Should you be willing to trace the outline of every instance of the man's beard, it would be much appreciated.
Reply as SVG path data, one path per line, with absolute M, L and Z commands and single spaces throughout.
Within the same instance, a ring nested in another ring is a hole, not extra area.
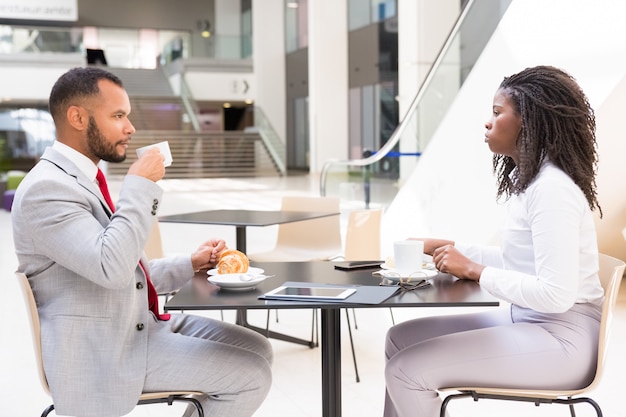
M 116 152 L 116 148 L 120 142 L 113 144 L 107 141 L 100 131 L 96 123 L 94 118 L 90 116 L 89 119 L 89 123 L 87 133 L 87 144 L 91 152 L 100 159 L 109 162 L 123 162 L 126 158 L 126 153 L 120 155 Z

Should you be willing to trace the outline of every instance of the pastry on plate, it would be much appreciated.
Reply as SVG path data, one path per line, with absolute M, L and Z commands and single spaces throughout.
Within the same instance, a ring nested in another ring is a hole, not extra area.
M 246 255 L 242 252 L 235 249 L 226 249 L 221 255 L 218 261 L 217 268 L 219 274 L 247 273 L 249 266 L 249 260 Z

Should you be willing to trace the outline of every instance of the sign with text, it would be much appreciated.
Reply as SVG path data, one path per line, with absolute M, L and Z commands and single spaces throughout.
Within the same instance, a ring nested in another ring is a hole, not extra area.
M 35 20 L 74 21 L 78 20 L 78 10 L 77 0 L 57 0 L 53 1 L 47 0 L 0 0 L 0 18 L 9 19 Z

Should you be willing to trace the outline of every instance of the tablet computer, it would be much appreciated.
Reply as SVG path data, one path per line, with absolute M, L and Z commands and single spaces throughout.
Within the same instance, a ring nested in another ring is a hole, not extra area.
M 312 300 L 335 301 L 339 301 L 344 300 L 357 291 L 353 288 L 329 287 L 313 287 L 286 285 L 286 286 L 281 286 L 264 294 L 264 299 L 285 300 Z

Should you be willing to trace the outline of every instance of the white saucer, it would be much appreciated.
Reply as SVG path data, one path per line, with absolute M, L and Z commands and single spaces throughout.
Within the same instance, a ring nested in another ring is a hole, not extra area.
M 423 279 L 423 280 L 431 278 L 437 275 L 438 271 L 430 269 L 423 269 L 417 274 L 416 272 L 415 276 L 410 277 L 413 280 L 418 280 Z M 379 270 L 377 274 L 385 278 L 389 279 L 393 281 L 397 281 L 400 279 L 397 275 L 395 269 L 382 267 L 384 268 L 380 272 Z M 407 277 L 401 277 L 404 279 L 409 278 Z
M 218 286 L 223 289 L 232 290 L 247 290 L 254 289 L 257 285 L 265 280 L 267 276 L 263 275 L 264 269 L 258 268 L 250 267 L 247 273 L 223 274 L 219 274 L 216 269 L 212 269 L 206 272 L 209 274 L 208 281 L 213 284 Z
M 432 271 L 436 271 L 436 268 L 433 262 L 424 262 L 423 264 L 422 271 L 428 271 L 428 270 Z M 380 266 L 382 269 L 395 271 L 395 267 L 391 267 L 385 263 L 382 263 Z

